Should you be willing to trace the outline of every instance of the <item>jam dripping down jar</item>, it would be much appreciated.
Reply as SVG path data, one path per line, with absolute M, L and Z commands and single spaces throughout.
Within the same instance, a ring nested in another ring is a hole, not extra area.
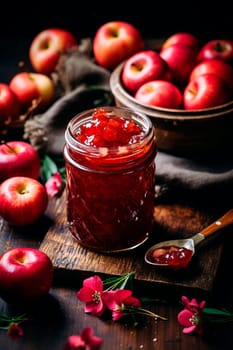
M 73 117 L 68 124 L 65 133 L 65 141 L 64 154 L 66 170 L 66 185 L 67 219 L 70 232 L 82 246 L 97 252 L 107 253 L 124 251 L 138 247 L 148 239 L 152 231 L 154 219 L 155 180 L 156 170 L 155 159 L 157 151 L 157 144 L 155 132 L 151 120 L 144 114 L 122 107 L 106 107 L 92 109 L 82 112 Z

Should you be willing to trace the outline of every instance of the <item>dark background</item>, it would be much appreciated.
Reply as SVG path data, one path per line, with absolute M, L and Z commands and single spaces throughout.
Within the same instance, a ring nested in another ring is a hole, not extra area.
M 15 3 L 8 1 L 8 3 L 4 2 L 4 12 L 1 8 L 0 33 L 0 81 L 8 81 L 15 72 L 17 65 L 20 60 L 27 61 L 29 44 L 35 35 L 40 31 L 48 27 L 62 27 L 69 30 L 79 39 L 86 37 L 93 37 L 99 26 L 106 22 L 113 20 L 122 20 L 130 22 L 138 27 L 144 37 L 151 38 L 165 38 L 174 33 L 180 31 L 187 31 L 198 36 L 203 40 L 226 37 L 233 38 L 233 17 L 231 9 L 231 2 L 225 0 L 216 2 L 189 0 L 184 3 L 177 1 L 145 1 L 133 2 L 116 0 L 107 2 L 82 0 L 84 1 L 67 0 L 56 2 L 41 0 L 37 0 L 30 3 L 22 1 Z
M 92 36 L 99 26 L 105 22 L 117 19 L 129 21 L 135 24 L 141 30 L 144 35 L 155 37 L 166 36 L 175 31 L 187 30 L 204 37 L 214 36 L 233 35 L 232 30 L 233 18 L 231 8 L 231 1 L 221 0 L 214 1 L 196 0 L 179 1 L 177 0 L 144 1 L 111 0 L 106 2 L 82 0 L 83 1 L 71 0 L 62 0 L 54 2 L 50 0 L 35 0 L 28 3 L 23 0 L 15 2 L 7 1 L 4 2 L 4 12 L 1 8 L 1 35 L 12 34 L 21 37 L 26 35 L 33 36 L 38 31 L 51 26 L 55 26 L 66 27 L 75 33 L 78 37 L 83 36 Z

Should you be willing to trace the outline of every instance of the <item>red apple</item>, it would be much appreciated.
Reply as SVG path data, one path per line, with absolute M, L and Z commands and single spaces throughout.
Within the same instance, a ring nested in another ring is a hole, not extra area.
M 191 33 L 187 32 L 177 32 L 166 38 L 162 43 L 161 50 L 175 44 L 178 44 L 185 45 L 189 46 L 196 51 L 199 50 L 202 44 L 200 39 L 195 35 Z
M 193 110 L 209 108 L 215 107 L 223 104 L 227 102 L 232 98 L 232 94 L 226 82 L 220 77 L 216 75 L 212 74 L 204 74 L 197 77 L 189 82 L 184 91 L 183 95 L 183 99 L 184 109 L 189 110 Z
M 191 72 L 189 78 L 189 82 L 198 76 L 205 74 L 214 74 L 220 77 L 225 80 L 232 90 L 233 92 L 233 68 L 230 64 L 219 59 L 211 59 L 200 62 L 196 65 Z
M 190 73 L 196 64 L 197 62 L 196 58 L 197 52 L 191 47 L 187 45 L 178 44 L 174 44 L 164 48 L 160 51 L 160 55 L 167 63 L 170 69 L 172 78 L 171 78 L 174 83 L 182 87 L 187 83 Z
M 0 296 L 6 301 L 13 304 L 19 304 L 21 303 L 26 304 L 35 302 L 49 293 L 50 288 L 51 288 L 54 276 L 54 268 L 51 260 L 48 255 L 39 249 L 28 247 L 16 247 L 4 252 L 0 257 Z
M 142 103 L 153 106 L 158 107 L 177 109 L 181 108 L 182 104 L 183 98 L 181 91 L 172 83 L 168 81 L 158 80 L 154 80 L 156 81 L 151 81 L 144 84 L 138 89 L 135 95 L 135 98 Z
M 32 65 L 36 72 L 48 75 L 55 71 L 56 66 L 61 55 L 69 50 L 78 47 L 78 42 L 76 38 L 72 33 L 67 30 L 60 28 L 47 28 L 36 35 L 32 41 L 29 48 L 29 58 Z
M 31 107 L 35 105 L 37 112 L 42 111 L 49 107 L 52 103 L 54 99 L 55 93 L 55 88 L 53 80 L 51 78 L 44 74 L 28 72 L 21 72 L 14 75 L 9 84 L 11 89 L 13 90 L 19 100 L 22 107 L 22 111 L 27 111 Z
M 205 43 L 201 48 L 199 52 L 197 57 L 199 61 L 203 61 L 207 59 L 212 59 L 214 58 L 221 59 L 232 64 L 233 62 L 233 40 L 227 39 L 214 39 Z
M 38 179 L 40 175 L 40 159 L 39 155 L 37 151 L 30 143 L 18 140 L 10 141 L 6 143 L 0 145 L 0 183 L 9 178 L 15 176 L 25 176 L 34 178 Z
M 4 83 L 0 83 L 0 129 L 4 127 L 4 125 L 6 125 L 19 118 L 21 108 L 20 103 L 16 95 L 9 85 Z
M 159 53 L 153 50 L 144 50 L 136 53 L 126 60 L 123 66 L 122 71 L 121 77 L 123 85 L 130 94 L 134 95 L 139 88 L 141 86 L 147 82 L 154 80 L 170 80 L 170 71 L 168 66 L 166 62 L 160 57 Z
M 93 43 L 93 51 L 96 62 L 100 65 L 112 71 L 116 66 L 135 53 L 143 49 L 145 44 L 142 36 L 138 29 L 133 25 L 129 23 L 122 21 L 112 21 L 106 23 L 99 27 L 97 31 L 94 36 Z
M 29 177 L 21 176 L 16 176 L 7 179 L 0 184 L 0 216 L 10 224 L 16 226 L 26 226 L 32 224 L 38 220 L 44 213 L 47 207 L 48 201 L 48 196 L 44 185 L 37 180 Z

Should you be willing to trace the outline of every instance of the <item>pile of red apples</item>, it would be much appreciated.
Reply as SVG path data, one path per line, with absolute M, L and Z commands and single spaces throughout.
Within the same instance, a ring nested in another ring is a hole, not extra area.
M 121 77 L 122 84 L 128 93 L 144 104 L 163 108 L 192 110 L 210 108 L 224 104 L 233 99 L 233 40 L 225 38 L 219 39 L 214 39 L 204 42 L 192 33 L 184 32 L 176 32 L 162 42 L 160 49 L 154 48 L 146 49 L 146 41 L 137 27 L 130 23 L 122 21 L 110 21 L 100 26 L 93 35 L 92 46 L 93 58 L 96 64 L 112 72 L 116 67 L 124 62 Z M 68 30 L 61 28 L 46 28 L 33 37 L 28 50 L 28 55 L 32 70 L 19 69 L 19 72 L 12 77 L 8 84 L 0 81 L 0 131 L 6 126 L 33 111 L 39 113 L 47 109 L 55 100 L 55 87 L 52 74 L 56 69 L 60 56 L 69 50 L 77 49 L 81 40 Z
M 125 61 L 121 74 L 121 80 L 123 86 L 129 94 L 142 103 L 150 106 L 173 109 L 197 110 L 216 107 L 225 104 L 233 99 L 233 41 L 229 39 L 216 39 L 210 40 L 204 43 L 197 37 L 190 33 L 184 32 L 180 32 L 172 35 L 162 42 L 160 50 L 148 49 L 144 49 L 134 54 Z
M 146 49 L 145 41 L 138 29 L 131 24 L 120 21 L 112 21 L 99 27 L 94 37 L 93 44 L 93 51 L 96 62 L 100 65 L 112 71 L 121 63 L 125 62 L 121 73 L 121 79 L 122 85 L 128 93 L 143 104 L 158 107 L 172 109 L 199 110 L 216 107 L 233 100 L 233 40 L 226 38 L 214 38 L 207 41 L 203 41 L 193 33 L 183 32 L 176 32 L 162 42 L 160 49 L 154 48 Z
M 33 69 L 30 71 L 22 69 L 12 77 L 9 83 L 0 82 L 0 133 L 2 137 L 0 147 L 0 218 L 16 229 L 28 226 L 28 233 L 34 234 L 34 227 L 46 213 L 49 199 L 45 185 L 41 181 L 41 161 L 39 152 L 27 140 L 15 139 L 4 142 L 5 128 L 15 121 L 20 121 L 20 117 L 34 111 L 41 113 L 47 109 L 55 100 L 55 85 L 51 75 L 62 53 L 73 47 L 77 47 L 77 40 L 69 31 L 55 28 L 40 32 L 33 40 L 29 48 L 29 56 Z M 0 255 L 0 297 L 8 303 L 24 305 L 32 304 L 47 295 L 52 285 L 54 273 L 54 269 L 52 261 L 48 255 L 39 249 L 32 247 L 19 246 L 5 251 Z
M 59 28 L 48 28 L 38 33 L 32 40 L 27 51 L 32 68 L 28 70 L 19 67 L 19 71 L 13 75 L 8 83 L 4 82 L 0 82 L 0 135 L 2 134 L 0 149 L 0 217 L 4 218 L 9 224 L 16 226 L 27 226 L 36 222 L 45 213 L 48 203 L 48 194 L 44 184 L 41 183 L 41 162 L 40 155 L 36 148 L 27 140 L 15 139 L 8 141 L 4 141 L 6 127 L 15 121 L 19 121 L 21 116 L 34 112 L 41 113 L 51 106 L 55 99 L 55 85 L 52 75 L 60 57 L 63 53 L 78 46 L 78 42 L 74 35 L 67 30 Z
M 19 65 L 17 73 L 13 74 L 9 82 L 0 82 L 0 134 L 2 129 L 12 123 L 25 119 L 28 114 L 37 113 L 41 113 L 51 106 L 55 99 L 55 84 L 52 78 L 52 74 L 55 70 L 55 68 L 62 53 L 78 46 L 78 41 L 74 35 L 68 30 L 61 28 L 46 28 L 33 37 L 28 49 L 28 58 L 32 68 L 24 67 Z

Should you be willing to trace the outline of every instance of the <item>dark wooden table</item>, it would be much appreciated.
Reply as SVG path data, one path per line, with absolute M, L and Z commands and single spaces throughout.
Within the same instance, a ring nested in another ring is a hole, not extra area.
M 89 326 L 93 327 L 95 334 L 103 338 L 102 350 L 135 350 L 139 349 L 148 350 L 154 349 L 159 350 L 186 350 L 233 349 L 233 324 L 227 324 L 213 328 L 200 337 L 193 335 L 182 335 L 182 328 L 177 321 L 177 314 L 181 309 L 180 298 L 183 293 L 182 286 L 175 291 L 152 295 L 159 300 L 149 304 L 148 309 L 167 317 L 168 321 L 158 321 L 148 318 L 142 318 L 139 326 L 135 327 L 123 321 L 119 322 L 98 318 L 84 313 L 83 304 L 77 299 L 76 294 L 82 283 L 83 277 L 76 271 L 69 270 L 60 272 L 59 268 L 55 268 L 55 276 L 53 285 L 48 295 L 30 310 L 31 320 L 23 324 L 24 334 L 18 341 L 11 340 L 4 331 L 0 330 L 0 350 L 7 350 L 54 350 L 62 349 L 67 336 L 74 334 L 79 334 L 84 327 Z M 223 203 L 213 195 L 210 199 L 173 192 L 160 197 L 155 201 L 155 223 L 158 231 L 164 232 L 177 226 L 175 222 L 188 222 L 184 226 L 191 232 L 206 225 L 232 207 L 232 200 Z M 56 223 L 56 216 L 61 204 L 61 198 L 51 198 L 46 214 L 36 223 L 30 227 L 18 229 L 11 227 L 4 221 L 0 219 L 0 253 L 14 247 L 24 246 L 40 248 L 47 233 Z M 224 241 L 217 273 L 214 279 L 213 288 L 203 294 L 211 306 L 233 309 L 233 280 L 231 272 L 233 235 L 231 235 L 233 227 L 224 228 Z M 24 306 L 17 307 L 6 303 L 0 299 L 0 311 L 17 314 L 24 311 Z M 143 296 L 151 289 L 140 286 L 138 292 Z M 196 297 L 195 291 L 190 289 L 190 297 Z M 166 221 L 172 223 L 166 228 Z M 217 240 L 217 244 L 221 244 L 222 240 Z
M 169 283 L 160 285 L 156 288 L 160 276 L 164 282 L 163 276 L 154 275 L 148 266 L 142 265 L 137 261 L 137 268 L 141 283 L 137 284 L 137 292 L 140 296 L 151 295 L 158 301 L 149 304 L 147 308 L 168 318 L 167 321 L 156 321 L 150 318 L 143 318 L 139 326 L 135 327 L 123 321 L 119 322 L 98 318 L 84 313 L 83 304 L 77 300 L 76 294 L 82 283 L 84 275 L 77 269 L 67 269 L 56 263 L 56 253 L 50 243 L 48 251 L 53 257 L 55 262 L 55 273 L 53 285 L 48 295 L 29 310 L 31 319 L 22 325 L 25 334 L 18 340 L 14 341 L 7 336 L 5 331 L 0 330 L 0 350 L 62 350 L 65 341 L 69 335 L 80 333 L 84 327 L 89 326 L 93 328 L 95 334 L 103 338 L 103 350 L 208 350 L 218 350 L 233 349 L 233 323 L 215 327 L 207 332 L 201 337 L 193 335 L 183 335 L 181 326 L 177 323 L 177 314 L 181 309 L 180 296 L 187 292 L 190 297 L 204 297 L 208 302 L 208 306 L 223 307 L 233 311 L 233 279 L 231 271 L 232 262 L 233 226 L 224 229 L 224 238 L 222 234 L 203 249 L 209 249 L 207 253 L 199 252 L 196 263 L 200 257 L 202 269 L 206 265 L 206 276 L 199 276 L 198 284 L 201 280 L 201 290 L 193 288 L 193 278 L 190 282 L 188 272 L 180 287 L 176 277 L 171 278 Z M 165 239 L 170 236 L 191 235 L 217 218 L 233 206 L 232 196 L 229 195 L 227 201 L 221 194 L 213 192 L 207 194 L 191 193 L 185 193 L 178 190 L 163 194 L 155 200 L 155 228 L 158 238 Z M 51 199 L 45 215 L 36 223 L 29 227 L 19 229 L 10 226 L 0 218 L 0 254 L 9 249 L 22 246 L 41 248 L 47 247 L 44 243 L 50 230 L 56 244 L 60 243 L 55 236 L 57 227 L 57 221 L 64 223 L 65 219 L 61 220 L 58 214 L 61 206 L 62 197 Z M 7 55 L 1 66 L 3 73 L 9 72 L 13 75 L 19 57 L 24 57 L 28 43 L 23 48 L 21 40 L 16 48 L 21 52 L 12 63 Z M 6 303 L 0 298 L 0 310 L 12 314 L 18 314 L 25 311 L 24 305 L 17 307 Z M 211 265 L 214 259 L 217 253 L 217 268 Z M 138 254 L 136 249 L 131 258 L 137 260 Z M 144 273 L 147 278 L 145 286 L 142 277 Z M 205 277 L 207 282 L 207 290 L 203 288 Z M 7 49 L 2 51 L 8 52 L 9 43 L 5 42 Z M 113 272 L 114 266 L 108 265 L 109 270 Z M 222 245 L 220 257 L 218 245 Z M 85 263 L 84 258 L 82 254 L 82 262 Z M 172 287 L 177 284 L 177 289 Z

